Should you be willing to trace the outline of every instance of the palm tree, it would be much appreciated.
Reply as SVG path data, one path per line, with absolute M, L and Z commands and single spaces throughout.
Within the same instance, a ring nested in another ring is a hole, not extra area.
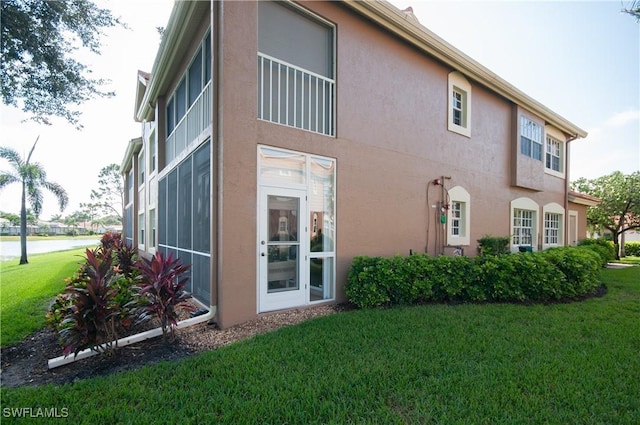
M 0 190 L 10 183 L 22 183 L 21 210 L 20 218 L 21 234 L 21 253 L 20 264 L 27 264 L 26 234 L 27 232 L 27 213 L 26 202 L 28 197 L 29 203 L 35 215 L 39 216 L 42 207 L 43 197 L 42 188 L 46 189 L 55 195 L 59 202 L 60 210 L 63 211 L 68 203 L 68 196 L 65 190 L 58 184 L 47 180 L 45 171 L 40 163 L 31 163 L 31 157 L 39 139 L 39 135 L 29 152 L 26 162 L 14 149 L 7 147 L 0 147 L 0 158 L 6 159 L 13 169 L 9 172 L 4 171 L 0 171 Z

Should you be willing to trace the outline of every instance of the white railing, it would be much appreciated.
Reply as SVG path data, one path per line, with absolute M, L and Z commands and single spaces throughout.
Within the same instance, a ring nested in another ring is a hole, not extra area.
M 277 59 L 262 53 L 258 53 L 258 118 L 264 120 L 331 136 L 334 136 L 334 80 Z
M 173 132 L 167 137 L 166 148 L 166 163 L 168 164 L 175 158 L 194 140 L 208 127 L 211 122 L 212 100 L 212 85 L 210 80 L 188 110 L 185 115 L 176 125 Z

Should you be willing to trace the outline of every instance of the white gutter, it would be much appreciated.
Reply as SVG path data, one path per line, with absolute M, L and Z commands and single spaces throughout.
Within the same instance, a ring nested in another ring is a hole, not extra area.
M 48 369 L 52 369 L 61 366 L 98 354 L 100 352 L 90 349 L 81 350 L 77 355 L 62 356 L 48 360 Z M 162 328 L 158 327 L 141 333 L 118 339 L 115 344 L 118 347 L 123 347 L 131 344 L 162 335 Z M 176 328 L 181 329 L 210 320 L 216 315 L 216 306 L 210 306 L 208 313 L 178 322 Z

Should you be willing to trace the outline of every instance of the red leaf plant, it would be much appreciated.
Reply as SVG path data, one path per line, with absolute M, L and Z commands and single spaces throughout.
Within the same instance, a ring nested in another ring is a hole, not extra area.
M 166 342 L 172 342 L 175 338 L 175 329 L 178 317 L 177 306 L 189 311 L 194 310 L 193 306 L 185 303 L 192 295 L 184 289 L 190 277 L 184 275 L 189 269 L 191 265 L 183 265 L 179 258 L 174 259 L 171 253 L 166 258 L 159 251 L 149 260 L 141 258 L 136 266 L 140 273 L 140 288 L 139 295 L 147 300 L 147 305 L 143 306 L 144 311 L 143 316 L 154 316 L 160 321 L 163 333 L 163 337 Z

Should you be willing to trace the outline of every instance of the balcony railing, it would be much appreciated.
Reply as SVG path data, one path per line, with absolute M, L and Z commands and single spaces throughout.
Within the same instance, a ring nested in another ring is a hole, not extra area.
M 263 120 L 310 131 L 330 136 L 334 136 L 334 80 L 309 71 L 258 52 L 258 118 Z
M 188 110 L 183 118 L 179 121 L 174 130 L 167 138 L 166 147 L 166 163 L 168 164 L 175 158 L 211 124 L 211 118 L 212 98 L 211 93 L 212 87 L 210 80 Z

